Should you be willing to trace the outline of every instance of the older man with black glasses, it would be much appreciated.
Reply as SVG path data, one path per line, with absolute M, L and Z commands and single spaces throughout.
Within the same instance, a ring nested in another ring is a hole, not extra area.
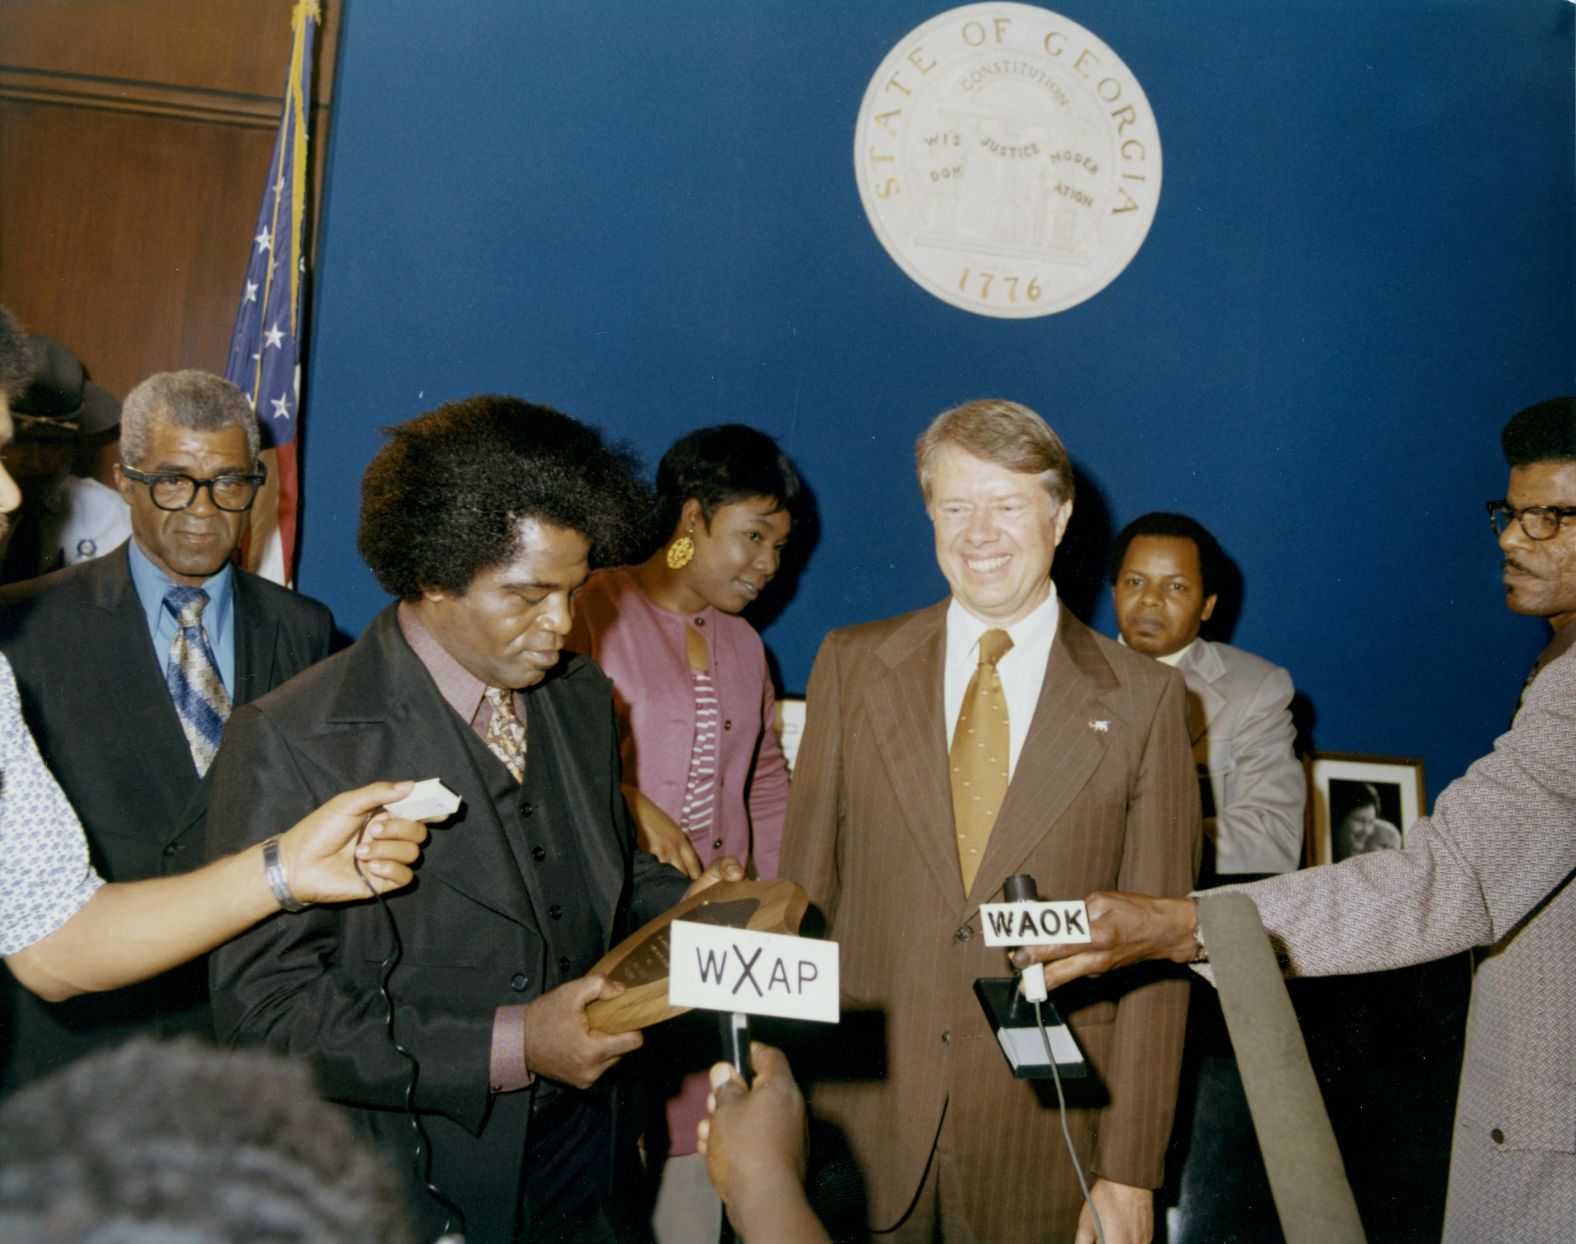
M 109 881 L 133 881 L 185 871 L 203 862 L 207 775 L 230 710 L 265 693 L 328 654 L 333 622 L 325 606 L 259 578 L 231 564 L 264 472 L 259 462 L 257 420 L 241 391 L 216 375 L 186 371 L 153 375 L 126 397 L 118 486 L 131 511 L 132 538 L 110 555 L 0 591 L 0 647 L 15 670 L 25 717 L 46 763 L 80 817 L 100 873 Z M 47 1004 L 12 986 L 13 1038 L 0 1084 L 8 1090 L 135 1031 L 209 1031 L 205 966 L 202 961 L 138 987 L 61 1004 Z

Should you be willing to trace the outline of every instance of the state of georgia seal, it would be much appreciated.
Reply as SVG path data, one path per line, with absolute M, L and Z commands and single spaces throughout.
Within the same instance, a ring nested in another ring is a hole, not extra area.
M 917 27 L 888 53 L 865 92 L 856 129 L 855 163 L 862 204 L 881 244 L 907 275 L 933 295 L 970 312 L 1006 318 L 1031 318 L 1065 310 L 1095 295 L 1119 275 L 1139 250 L 1154 218 L 1161 185 L 1161 148 L 1156 122 L 1142 87 L 1114 51 L 1082 26 L 1049 10 L 1019 3 L 980 3 L 949 10 Z

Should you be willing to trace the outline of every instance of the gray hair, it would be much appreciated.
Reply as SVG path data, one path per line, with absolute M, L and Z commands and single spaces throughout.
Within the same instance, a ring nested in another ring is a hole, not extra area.
M 916 442 L 916 466 L 923 497 L 928 505 L 935 454 L 949 444 L 975 457 L 1011 471 L 1035 475 L 1050 496 L 1053 508 L 1074 498 L 1074 478 L 1068 455 L 1062 440 L 1036 412 L 1018 403 L 1001 399 L 979 399 L 939 414 Z
M 153 374 L 134 388 L 123 403 L 121 421 L 121 460 L 124 465 L 135 466 L 145 458 L 155 423 L 163 422 L 178 428 L 201 432 L 216 432 L 239 426 L 245 433 L 250 461 L 255 464 L 259 450 L 258 422 L 246 397 L 235 385 L 217 375 L 195 370 Z

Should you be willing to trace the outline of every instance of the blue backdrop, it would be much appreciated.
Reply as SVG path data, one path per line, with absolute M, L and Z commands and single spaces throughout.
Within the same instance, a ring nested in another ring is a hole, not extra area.
M 498 390 L 553 404 L 632 442 L 652 462 L 679 433 L 709 422 L 744 420 L 777 434 L 815 492 L 823 528 L 794 593 L 764 630 L 788 691 L 802 691 L 821 636 L 831 627 L 920 606 L 944 594 L 911 469 L 911 442 L 934 413 L 973 396 L 1006 395 L 1039 409 L 1066 439 L 1081 475 L 1079 511 L 1056 577 L 1091 622 L 1110 633 L 1110 603 L 1092 581 L 1112 530 L 1148 508 L 1189 511 L 1217 531 L 1247 584 L 1234 642 L 1288 666 L 1311 704 L 1318 748 L 1424 756 L 1431 798 L 1503 729 L 1546 627 L 1502 608 L 1497 551 L 1480 503 L 1505 491 L 1497 430 L 1517 407 L 1576 388 L 1576 252 L 1573 248 L 1572 5 L 1562 0 L 1060 0 L 1051 6 L 1109 43 L 1142 82 L 1161 128 L 1165 182 L 1151 235 L 1127 271 L 1089 303 L 1038 321 L 1002 321 L 964 313 L 926 294 L 891 262 L 865 220 L 853 174 L 852 134 L 865 85 L 887 51 L 945 3 L 493 0 L 347 0 L 337 80 L 306 387 L 304 528 L 299 581 L 356 633 L 385 600 L 353 549 L 358 480 L 385 426 L 457 397 Z

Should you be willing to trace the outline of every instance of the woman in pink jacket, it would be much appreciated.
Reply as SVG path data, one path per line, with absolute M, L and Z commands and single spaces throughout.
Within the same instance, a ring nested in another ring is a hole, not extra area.
M 696 430 L 673 445 L 659 464 L 657 483 L 660 528 L 669 535 L 661 548 L 639 565 L 596 572 L 577 597 L 575 626 L 566 646 L 595 659 L 612 680 L 620 729 L 624 787 L 643 848 L 695 878 L 716 856 L 734 855 L 761 878 L 775 878 L 789 791 L 788 775 L 774 728 L 775 698 L 760 637 L 738 614 L 759 596 L 776 573 L 800 498 L 798 475 L 770 437 L 744 425 L 726 425 Z M 707 1069 L 718 1056 L 709 1015 L 690 1023 L 677 1020 L 649 1034 L 647 1066 L 665 1081 L 683 1081 L 666 1106 L 667 1149 L 653 1219 L 659 1244 L 717 1238 L 721 1208 L 695 1148 L 695 1127 L 706 1111 Z M 647 1131 L 648 1157 L 656 1164 L 657 1127 Z

